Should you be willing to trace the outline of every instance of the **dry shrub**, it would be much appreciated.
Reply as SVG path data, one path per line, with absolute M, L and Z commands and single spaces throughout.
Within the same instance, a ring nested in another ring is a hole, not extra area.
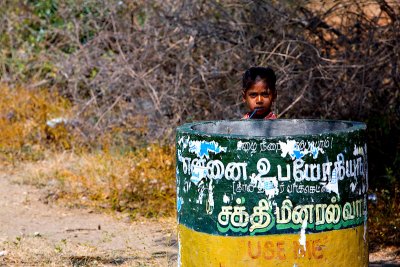
M 0 41 L 3 45 L 0 62 L 1 80 L 8 82 L 29 82 L 32 77 L 39 81 L 31 86 L 47 86 L 69 98 L 77 108 L 74 117 L 86 143 L 96 145 L 99 139 L 108 139 L 116 130 L 117 138 L 105 144 L 117 144 L 136 145 L 128 138 L 149 140 L 162 139 L 173 143 L 174 128 L 181 123 L 195 120 L 240 118 L 243 113 L 240 97 L 240 78 L 244 70 L 253 65 L 268 65 L 276 70 L 278 78 L 278 97 L 276 109 L 282 118 L 322 118 L 366 121 L 369 129 L 370 173 L 381 180 L 387 180 L 387 169 L 394 171 L 400 169 L 400 96 L 399 92 L 400 40 L 400 6 L 394 0 L 290 1 L 185 1 L 88 1 L 65 1 L 44 0 L 37 3 L 26 2 L 23 8 L 13 6 L 13 1 L 0 2 L 0 12 L 4 12 L 0 26 Z
M 24 159 L 41 159 L 44 147 L 53 148 L 69 149 L 71 146 L 71 138 L 64 123 L 62 123 L 49 127 L 48 122 L 52 119 L 57 118 L 62 116 L 66 118 L 70 107 L 70 102 L 66 99 L 61 97 L 56 93 L 49 93 L 48 90 L 40 89 L 34 89 L 30 90 L 22 87 L 11 88 L 4 85 L 0 85 L 1 94 L 0 95 L 0 155 L 3 160 L 12 161 Z
M 20 179 L 26 183 L 49 187 L 50 191 L 45 200 L 61 199 L 71 204 L 99 207 L 121 211 L 130 211 L 132 216 L 138 215 L 150 217 L 172 215 L 174 208 L 175 191 L 174 152 L 170 146 L 138 144 L 136 138 L 139 133 L 147 131 L 145 121 L 133 129 L 136 133 L 129 136 L 129 127 L 121 128 L 112 128 L 104 134 L 92 140 L 94 143 L 85 143 L 85 133 L 77 132 L 76 122 L 69 118 L 70 102 L 56 93 L 52 93 L 44 89 L 29 89 L 21 87 L 11 88 L 4 85 L 1 89 L 0 104 L 0 153 L 2 164 L 11 162 L 25 170 Z M 141 118 L 131 117 L 132 120 L 141 121 Z M 137 147 L 130 146 L 136 142 Z M 35 162 L 24 162 L 31 159 Z M 22 165 L 17 161 L 24 161 Z
M 88 153 L 79 155 L 71 153 L 53 155 L 48 159 L 32 164 L 25 164 L 21 182 L 42 186 L 46 185 L 48 192 L 44 199 L 45 201 L 60 200 L 72 206 L 83 206 L 129 212 L 131 217 L 141 216 L 150 217 L 170 216 L 174 214 L 175 202 L 175 159 L 174 148 L 154 144 L 129 152 L 117 154 L 108 152 Z
M 115 192 L 116 200 L 114 206 L 117 210 L 124 210 L 133 211 L 133 216 L 136 213 L 147 217 L 160 216 L 170 216 L 174 214 L 175 210 L 175 150 L 169 146 L 162 146 L 152 145 L 138 151 L 134 154 L 135 163 L 131 168 L 128 175 L 129 179 L 127 184 L 121 191 Z
M 393 178 L 395 178 L 392 175 L 392 180 L 387 189 L 382 189 L 374 191 L 377 197 L 377 202 L 368 202 L 368 228 L 370 244 L 370 251 L 376 251 L 385 246 L 399 246 L 400 242 L 400 234 L 399 230 L 400 226 L 400 205 L 398 204 L 400 200 L 400 187 Z

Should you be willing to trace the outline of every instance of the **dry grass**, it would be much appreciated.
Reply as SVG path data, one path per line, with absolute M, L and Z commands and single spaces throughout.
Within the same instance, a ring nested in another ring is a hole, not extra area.
M 144 252 L 133 251 L 128 248 L 122 251 L 115 250 L 111 251 L 101 251 L 92 246 L 84 244 L 77 244 L 71 243 L 67 240 L 62 240 L 55 244 L 43 237 L 37 236 L 24 236 L 18 237 L 12 241 L 7 241 L 2 243 L 1 252 L 4 254 L 0 258 L 0 265 L 5 266 L 83 266 L 91 267 L 98 266 L 119 266 L 123 267 L 134 266 L 148 266 L 161 267 L 170 266 L 169 260 L 166 256 L 162 257 L 154 257 L 149 255 Z
M 53 198 L 67 201 L 75 205 L 83 205 L 130 212 L 133 217 L 139 215 L 148 217 L 171 216 L 174 212 L 175 189 L 174 150 L 171 146 L 165 146 L 157 144 L 142 144 L 136 147 L 131 147 L 118 142 L 118 129 L 114 129 L 108 133 L 97 138 L 96 145 L 90 143 L 90 153 L 84 138 L 76 132 L 73 123 L 68 117 L 70 110 L 70 104 L 66 99 L 45 90 L 37 90 L 22 88 L 11 88 L 4 86 L 1 89 L 4 94 L 0 94 L 0 133 L 0 155 L 1 163 L 6 165 L 11 163 L 19 168 L 21 160 L 25 174 L 22 182 L 43 186 L 50 185 L 54 192 L 50 192 Z M 55 125 L 49 125 L 49 121 L 55 118 L 64 119 Z
M 65 123 L 61 123 L 51 128 L 47 123 L 51 120 L 61 116 L 67 119 L 69 114 L 70 106 L 69 101 L 61 97 L 56 93 L 51 93 L 47 90 L 42 89 L 30 90 L 26 88 L 19 87 L 13 88 L 0 84 L 0 119 L 0 161 L 14 162 L 18 160 L 36 160 L 43 157 L 43 150 L 45 145 L 48 149 L 55 148 L 67 149 L 71 148 L 72 136 L 68 134 Z
M 399 203 L 400 199 L 400 188 L 398 184 L 394 183 L 393 182 L 391 191 L 384 189 L 375 192 L 377 196 L 377 200 L 376 204 L 370 202 L 368 208 L 368 222 L 370 246 L 370 251 L 374 252 L 386 246 L 395 246 L 399 247 L 400 241 L 400 220 L 399 216 L 400 212 L 400 207 Z
M 48 155 L 43 161 L 23 163 L 22 167 L 21 180 L 16 182 L 27 183 L 46 187 L 48 191 L 48 201 L 55 200 L 62 201 L 71 205 L 84 206 L 128 212 L 133 218 L 137 215 L 147 217 L 170 216 L 174 214 L 175 204 L 175 183 L 174 150 L 168 146 L 151 145 L 125 154 L 113 154 L 106 152 L 79 154 L 68 152 Z

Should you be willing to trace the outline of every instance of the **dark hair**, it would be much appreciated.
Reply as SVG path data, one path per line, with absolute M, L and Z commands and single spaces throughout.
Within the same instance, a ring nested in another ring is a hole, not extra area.
M 276 86 L 275 88 L 276 81 L 276 77 L 275 73 L 271 68 L 267 67 L 252 67 L 245 71 L 245 72 L 242 79 L 243 85 L 243 92 L 245 92 L 250 89 L 253 85 L 259 81 L 263 81 L 274 94 L 276 94 Z

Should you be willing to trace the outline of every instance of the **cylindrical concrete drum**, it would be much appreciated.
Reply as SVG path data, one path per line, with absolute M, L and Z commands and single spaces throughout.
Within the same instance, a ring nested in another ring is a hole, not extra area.
M 219 267 L 262 266 L 368 266 L 367 219 L 367 169 L 366 125 L 360 122 L 315 120 L 234 120 L 230 121 L 212 121 L 191 123 L 178 127 L 176 143 L 177 149 L 177 205 L 179 234 L 179 266 Z

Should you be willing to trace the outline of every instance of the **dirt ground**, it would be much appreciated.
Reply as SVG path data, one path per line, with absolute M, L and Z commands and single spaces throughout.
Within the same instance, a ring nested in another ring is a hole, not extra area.
M 155 220 L 130 221 L 127 217 L 108 214 L 99 214 L 90 209 L 74 208 L 68 208 L 46 200 L 47 194 L 46 188 L 39 189 L 35 187 L 19 183 L 18 174 L 4 171 L 0 173 L 0 265 L 5 266 L 177 266 L 178 247 L 175 218 Z M 370 254 L 370 266 L 400 266 L 400 248 L 388 247 Z
M 54 204 L 45 200 L 46 190 L 16 183 L 15 177 L 2 173 L 0 179 L 0 265 L 11 266 L 176 266 L 177 254 L 176 224 L 175 218 L 159 220 L 131 221 L 126 217 L 119 217 L 108 214 L 100 214 L 88 209 L 69 208 Z

